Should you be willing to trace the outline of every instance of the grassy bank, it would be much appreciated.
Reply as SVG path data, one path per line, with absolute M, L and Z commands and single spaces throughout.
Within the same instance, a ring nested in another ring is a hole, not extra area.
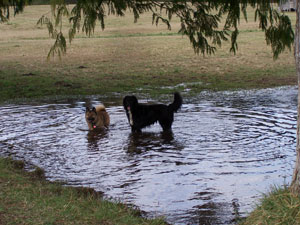
M 263 197 L 260 203 L 256 209 L 250 214 L 251 215 L 239 224 L 246 225 L 254 225 L 265 224 L 288 225 L 288 224 L 292 225 L 296 225 L 300 224 L 300 198 L 292 195 L 288 188 L 284 187 L 285 188 L 273 188 L 271 192 Z
M 106 21 L 106 28 L 103 32 L 98 26 L 94 34 L 89 39 L 83 34 L 79 33 L 67 50 L 67 55 L 60 60 L 56 58 L 46 61 L 47 54 L 53 42 L 48 36 L 48 32 L 45 27 L 36 26 L 37 20 L 44 14 L 49 14 L 50 6 L 30 6 L 21 14 L 11 19 L 8 23 L 0 24 L 1 35 L 0 40 L 0 101 L 15 98 L 33 98 L 54 95 L 75 95 L 108 94 L 112 92 L 146 92 L 152 94 L 159 94 L 176 90 L 183 91 L 183 86 L 178 84 L 186 83 L 185 88 L 189 89 L 191 94 L 200 92 L 205 89 L 213 90 L 261 88 L 297 84 L 293 54 L 288 51 L 282 54 L 277 61 L 273 61 L 271 48 L 266 45 L 264 35 L 258 28 L 258 24 L 254 22 L 254 10 L 249 10 L 249 23 L 242 20 L 240 24 L 239 49 L 236 55 L 229 53 L 229 43 L 225 43 L 215 55 L 209 56 L 195 55 L 190 43 L 186 37 L 177 34 L 180 24 L 175 17 L 172 22 L 172 31 L 167 30 L 165 25 L 153 26 L 151 14 L 145 14 L 134 24 L 131 12 L 124 17 L 107 16 Z M 295 21 L 295 13 L 289 13 L 290 17 Z M 65 34 L 68 26 L 66 21 L 66 25 Z
M 101 194 L 95 192 L 91 189 L 87 188 L 79 188 L 63 187 L 62 185 L 45 181 L 43 177 L 43 172 L 39 169 L 31 173 L 24 172 L 23 168 L 24 164 L 21 162 L 0 158 L 0 224 L 92 224 L 102 224 L 107 225 L 114 224 L 165 224 L 162 219 L 150 220 L 145 219 L 140 216 L 140 211 L 132 209 L 121 203 L 114 203 L 107 201 L 101 199 Z

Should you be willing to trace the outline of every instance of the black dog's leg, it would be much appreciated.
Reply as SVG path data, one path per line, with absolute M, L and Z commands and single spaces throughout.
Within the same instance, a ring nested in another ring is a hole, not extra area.
M 133 125 L 132 127 L 131 125 L 131 131 L 133 132 L 140 133 L 141 131 L 141 129 Z
M 159 123 L 161 126 L 164 132 L 165 131 L 171 131 L 172 123 L 173 123 L 174 117 L 173 113 L 169 113 L 168 115 L 163 117 L 159 119 Z
M 162 126 L 164 132 L 168 132 L 172 130 L 171 127 L 172 126 Z
M 160 120 L 159 123 L 161 126 L 164 132 L 165 131 L 171 131 L 172 121 L 168 120 Z

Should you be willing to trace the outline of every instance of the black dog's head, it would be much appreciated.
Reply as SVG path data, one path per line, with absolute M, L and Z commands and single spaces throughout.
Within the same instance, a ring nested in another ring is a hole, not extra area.
M 123 106 L 126 111 L 134 109 L 135 107 L 138 103 L 138 101 L 136 97 L 134 96 L 125 96 L 123 100 Z
M 138 101 L 136 97 L 134 96 L 125 96 L 123 100 L 123 106 L 126 112 L 126 113 L 129 123 L 133 129 L 134 123 L 134 119 L 133 112 L 134 114 L 138 105 Z

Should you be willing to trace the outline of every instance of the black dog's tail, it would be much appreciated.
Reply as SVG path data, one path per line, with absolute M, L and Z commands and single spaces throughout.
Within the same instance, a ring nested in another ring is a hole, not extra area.
M 174 99 L 173 103 L 169 104 L 168 107 L 168 108 L 174 112 L 177 112 L 178 108 L 179 110 L 182 105 L 183 100 L 182 99 L 181 95 L 177 92 L 175 92 L 174 95 Z

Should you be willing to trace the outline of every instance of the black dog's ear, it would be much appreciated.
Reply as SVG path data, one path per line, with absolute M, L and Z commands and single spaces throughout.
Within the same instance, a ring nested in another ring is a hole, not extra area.
M 86 107 L 86 112 L 90 111 L 89 107 Z
M 137 104 L 138 104 L 138 100 L 135 95 L 134 97 L 133 95 L 134 103 Z
M 96 112 L 96 108 L 94 107 L 93 106 L 92 111 Z
M 131 97 L 130 95 L 130 104 L 135 105 L 139 104 L 138 103 L 138 100 L 136 96 L 132 95 Z

